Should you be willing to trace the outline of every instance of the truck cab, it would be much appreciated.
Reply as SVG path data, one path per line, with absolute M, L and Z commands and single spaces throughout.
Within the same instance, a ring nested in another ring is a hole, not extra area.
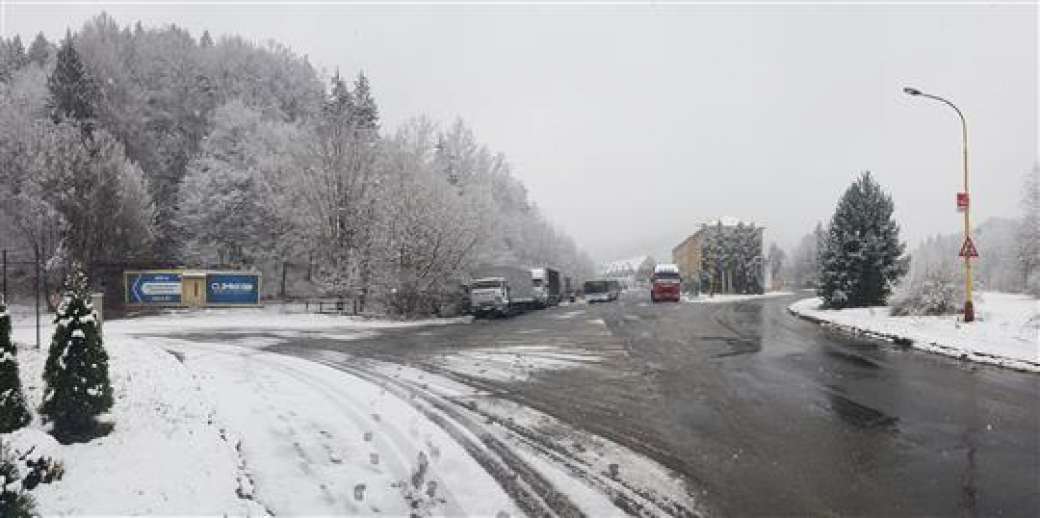
M 651 278 L 651 301 L 655 303 L 662 301 L 667 301 L 680 302 L 680 297 L 681 277 L 677 265 L 673 264 L 657 264 Z
M 502 277 L 487 277 L 474 280 L 469 287 L 471 312 L 478 318 L 493 315 L 507 315 L 510 307 L 510 291 L 507 280 Z

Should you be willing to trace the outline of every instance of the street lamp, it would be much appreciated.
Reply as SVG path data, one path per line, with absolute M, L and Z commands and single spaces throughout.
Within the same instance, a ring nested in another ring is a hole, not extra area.
M 961 120 L 962 126 L 963 158 L 963 183 L 964 187 L 963 196 L 964 228 L 965 242 L 961 251 L 964 258 L 965 268 L 965 276 L 966 298 L 964 308 L 964 322 L 970 322 L 974 321 L 974 310 L 972 301 L 971 258 L 975 247 L 971 246 L 970 232 L 969 201 L 968 192 L 969 188 L 968 163 L 968 146 L 967 141 L 968 137 L 967 124 L 962 112 L 950 101 L 941 97 L 929 94 L 910 87 L 905 87 L 902 91 L 911 96 L 924 97 L 944 103 L 954 109 Z

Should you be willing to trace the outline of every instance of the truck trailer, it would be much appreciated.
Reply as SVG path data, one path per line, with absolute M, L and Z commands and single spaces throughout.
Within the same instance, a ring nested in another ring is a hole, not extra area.
M 555 269 L 547 267 L 537 268 L 531 270 L 535 303 L 538 307 L 543 308 L 558 305 L 562 298 L 561 283 L 561 279 L 559 271 Z
M 470 310 L 477 318 L 494 315 L 501 316 L 507 316 L 531 307 L 536 303 L 533 280 L 530 269 L 501 266 L 488 266 L 475 269 L 471 272 L 470 295 Z

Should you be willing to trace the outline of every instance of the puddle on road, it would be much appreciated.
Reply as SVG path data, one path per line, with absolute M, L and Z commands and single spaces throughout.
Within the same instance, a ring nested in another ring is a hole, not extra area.
M 898 418 L 884 413 L 874 408 L 861 404 L 846 397 L 834 387 L 827 387 L 828 389 L 826 393 L 830 409 L 848 424 L 861 429 L 873 429 L 894 427 L 898 422 Z

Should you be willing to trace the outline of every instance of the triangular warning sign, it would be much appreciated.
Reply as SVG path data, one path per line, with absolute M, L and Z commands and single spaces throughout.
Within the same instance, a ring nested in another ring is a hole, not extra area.
M 979 255 L 977 250 L 973 242 L 970 237 L 966 237 L 964 242 L 958 254 L 959 257 L 978 257 Z

